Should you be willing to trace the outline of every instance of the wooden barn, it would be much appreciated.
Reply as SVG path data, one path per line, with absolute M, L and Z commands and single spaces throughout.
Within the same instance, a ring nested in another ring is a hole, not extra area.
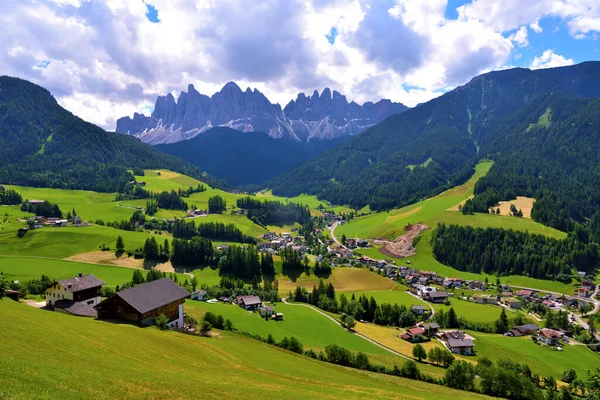
M 139 285 L 132 288 L 121 291 L 106 299 L 96 306 L 99 319 L 114 319 L 130 321 L 142 325 L 151 325 L 154 318 L 162 314 L 166 315 L 169 320 L 169 327 L 183 327 L 183 304 L 186 298 L 190 296 L 189 292 L 168 278 L 162 279 Z

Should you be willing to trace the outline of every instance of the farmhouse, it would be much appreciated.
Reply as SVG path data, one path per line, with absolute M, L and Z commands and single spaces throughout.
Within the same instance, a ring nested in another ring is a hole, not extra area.
M 589 287 L 582 287 L 581 288 L 577 288 L 574 292 L 575 296 L 587 298 L 591 296 L 591 289 L 590 291 Z
M 538 340 L 539 340 L 547 345 L 552 346 L 554 346 L 558 344 L 558 340 L 563 337 L 562 333 L 556 330 L 546 328 L 542 328 L 538 333 Z
M 522 306 L 521 301 L 515 298 L 511 297 L 507 298 L 505 298 L 504 297 L 503 302 L 507 307 L 515 309 L 520 309 Z
M 474 346 L 472 340 L 466 336 L 465 332 L 461 331 L 448 331 L 438 335 L 449 350 L 453 353 L 464 355 L 470 355 L 475 354 L 473 350 Z
M 524 325 L 516 326 L 505 334 L 506 336 L 519 337 L 521 336 L 537 334 L 539 329 L 538 325 L 532 324 L 526 324 Z
M 469 289 L 476 290 L 483 290 L 484 288 L 484 283 L 480 281 L 474 280 L 470 281 L 469 280 L 468 285 Z
M 192 292 L 190 296 L 190 299 L 194 300 L 205 301 L 206 299 L 206 291 L 202 290 L 197 290 L 193 292 Z
M 93 307 L 100 302 L 100 289 L 105 283 L 93 275 L 82 275 L 81 273 L 76 277 L 55 282 L 46 289 L 46 306 L 55 308 L 53 310 L 77 316 L 96 317 L 96 312 Z
M 106 283 L 91 274 L 83 276 L 81 273 L 76 277 L 55 282 L 46 289 L 46 306 L 54 306 L 57 300 L 68 300 L 76 302 L 82 302 L 87 305 L 94 306 L 100 302 L 100 298 L 99 289 Z
M 423 298 L 434 303 L 442 303 L 446 301 L 448 297 L 447 293 L 442 291 L 440 292 L 429 292 L 425 294 Z
M 433 335 L 437 333 L 440 327 L 436 322 L 432 322 L 430 323 L 424 323 L 422 326 L 425 331 L 429 335 Z
M 144 325 L 151 325 L 154 318 L 164 314 L 169 320 L 168 327 L 183 327 L 183 304 L 190 293 L 178 285 L 168 278 L 164 278 L 136 286 L 116 293 L 95 306 L 98 312 L 98 319 L 116 319 L 129 321 Z
M 424 314 L 426 310 L 425 306 L 421 305 L 412 305 L 411 307 L 411 311 L 417 315 L 422 315 Z
M 400 338 L 410 342 L 418 342 L 423 340 L 423 335 L 426 331 L 421 327 L 415 327 L 407 330 L 404 334 L 400 335 Z
M 237 296 L 236 299 L 236 303 L 241 307 L 247 310 L 255 310 L 263 305 L 262 304 L 260 297 L 251 295 L 253 296 Z
M 28 200 L 27 203 L 31 205 L 42 205 L 44 202 L 44 200 Z
M 472 298 L 473 302 L 480 304 L 496 304 L 497 300 L 497 296 L 486 294 L 487 295 L 477 294 L 479 295 L 474 295 Z
M 532 296 L 535 292 L 531 290 L 526 290 L 522 289 L 524 290 L 520 290 L 515 293 L 516 296 L 526 298 L 526 299 Z

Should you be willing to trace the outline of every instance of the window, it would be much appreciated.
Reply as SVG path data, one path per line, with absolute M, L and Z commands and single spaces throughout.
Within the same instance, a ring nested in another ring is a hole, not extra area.
M 94 304 L 94 300 L 91 300 L 87 301 L 87 304 L 90 305 Z

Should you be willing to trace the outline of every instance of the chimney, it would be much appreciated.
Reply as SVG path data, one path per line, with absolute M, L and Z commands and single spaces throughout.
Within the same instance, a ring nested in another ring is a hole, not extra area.
M 80 271 L 78 274 L 78 277 L 82 278 L 80 277 L 82 277 L 82 273 Z

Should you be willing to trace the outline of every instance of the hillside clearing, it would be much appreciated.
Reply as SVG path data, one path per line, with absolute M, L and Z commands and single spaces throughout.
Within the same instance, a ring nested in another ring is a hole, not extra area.
M 349 292 L 385 290 L 391 290 L 396 284 L 390 280 L 372 272 L 365 268 L 338 267 L 333 269 L 331 276 L 322 280 L 326 283 L 331 282 L 337 292 Z M 279 282 L 279 292 L 286 295 L 298 286 L 304 287 L 312 291 L 313 285 L 318 285 L 320 278 L 314 275 L 307 276 L 304 273 L 294 282 L 282 275 L 276 275 Z
M 491 209 L 495 210 L 500 209 L 500 215 L 510 216 L 511 214 L 510 208 L 513 204 L 517 210 L 521 210 L 523 213 L 523 218 L 531 218 L 531 213 L 535 199 L 521 196 L 517 196 L 515 200 L 508 201 L 504 201 L 500 202 L 498 206 Z

